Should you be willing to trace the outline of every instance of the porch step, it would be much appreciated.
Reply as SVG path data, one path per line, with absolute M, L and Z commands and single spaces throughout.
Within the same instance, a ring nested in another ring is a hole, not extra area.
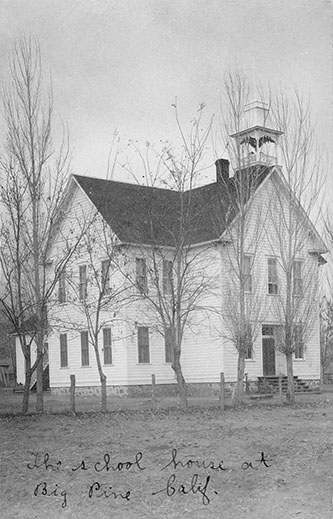
M 268 393 L 266 392 L 279 393 L 279 376 L 263 376 L 258 378 L 258 393 Z M 311 387 L 307 382 L 303 380 L 298 378 L 298 376 L 294 376 L 294 382 L 295 392 L 301 393 L 308 392 L 314 392 L 318 390 Z M 282 376 L 282 393 L 286 393 L 288 384 L 287 380 L 287 376 Z

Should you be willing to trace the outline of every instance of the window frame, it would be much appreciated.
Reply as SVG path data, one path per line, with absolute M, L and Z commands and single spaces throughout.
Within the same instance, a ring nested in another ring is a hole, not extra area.
M 294 325 L 293 338 L 294 343 L 295 341 L 294 354 L 294 359 L 297 360 L 304 360 L 305 358 L 304 344 L 303 337 L 303 323 L 299 323 Z
M 137 336 L 138 358 L 138 364 L 150 364 L 150 355 L 149 332 L 149 328 L 145 326 L 138 326 L 137 331 Z
M 88 331 L 85 330 L 80 332 L 81 347 L 81 367 L 89 367 L 90 365 L 89 350 L 89 342 Z
M 85 264 L 79 266 L 79 297 L 80 301 L 85 301 L 87 298 L 87 286 L 88 282 L 87 277 L 87 265 Z
M 297 297 L 302 297 L 303 295 L 303 284 L 302 271 L 302 267 L 303 261 L 301 260 L 295 260 L 293 263 L 293 268 L 292 272 L 293 278 L 293 295 Z M 299 272 L 297 273 L 295 268 L 297 264 L 298 267 L 299 265 Z M 298 288 L 296 290 L 296 288 L 298 284 Z M 296 273 L 298 274 L 296 277 Z
M 111 292 L 110 277 L 110 259 L 106 259 L 101 261 L 101 286 L 103 294 L 106 295 L 110 293 Z M 106 269 L 105 267 L 106 264 Z
M 148 289 L 147 270 L 146 259 L 141 257 L 136 257 L 136 285 L 139 292 L 143 294 L 148 294 Z
M 267 290 L 268 295 L 278 295 L 279 291 L 279 286 L 278 282 L 279 280 L 278 275 L 278 271 L 277 267 L 278 265 L 277 258 L 272 257 L 268 257 L 270 258 L 267 258 Z M 272 276 L 272 274 L 270 266 L 270 262 L 274 262 L 273 264 L 274 266 L 274 276 Z M 274 290 L 271 288 L 275 287 Z
M 247 345 L 246 346 L 245 356 L 245 360 L 253 360 L 253 356 L 254 350 L 253 345 L 252 328 L 251 323 L 246 323 L 245 326 L 245 332 Z
M 112 336 L 111 329 L 110 327 L 107 327 L 103 328 L 103 359 L 104 365 L 111 365 L 113 364 L 112 359 Z M 109 337 L 106 336 L 109 335 Z
M 163 260 L 162 269 L 163 291 L 164 296 L 165 295 L 172 295 L 173 289 L 173 261 L 171 260 L 165 259 Z
M 64 334 L 60 334 L 59 338 L 60 344 L 60 368 L 67 368 L 69 367 L 68 360 L 68 348 L 67 335 L 66 333 Z M 64 356 L 65 358 L 65 363 L 64 360 Z
M 173 328 L 169 327 L 165 330 L 164 343 L 164 359 L 166 364 L 172 364 L 173 362 L 174 356 L 174 352 L 172 346 L 172 342 L 171 338 L 172 334 L 172 329 Z

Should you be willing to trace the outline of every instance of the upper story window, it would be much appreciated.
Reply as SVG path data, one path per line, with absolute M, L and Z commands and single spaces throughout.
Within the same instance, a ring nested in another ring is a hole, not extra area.
M 299 296 L 301 296 L 303 292 L 302 273 L 302 261 L 294 261 L 293 268 L 293 291 L 294 295 Z
M 148 293 L 147 273 L 146 264 L 146 260 L 143 258 L 136 258 L 136 284 L 138 288 L 139 291 L 143 293 Z
M 137 331 L 138 349 L 138 362 L 141 363 L 149 363 L 150 361 L 149 338 L 149 331 L 148 327 L 138 327 Z
M 244 291 L 250 293 L 252 292 L 252 256 L 250 255 L 244 255 L 243 260 L 243 273 Z
M 58 284 L 58 300 L 60 304 L 62 304 L 66 302 L 66 274 L 65 269 L 63 269 L 60 274 Z
M 101 264 L 101 286 L 103 294 L 107 294 L 109 293 L 111 289 L 110 284 L 110 261 L 108 260 L 103 260 Z
M 79 296 L 80 300 L 85 300 L 87 297 L 87 266 L 82 264 L 79 268 Z
M 173 262 L 170 260 L 164 260 L 163 263 L 163 293 L 168 295 L 172 294 L 173 282 Z
M 268 294 L 278 294 L 278 284 L 277 265 L 277 259 L 275 258 L 268 258 Z

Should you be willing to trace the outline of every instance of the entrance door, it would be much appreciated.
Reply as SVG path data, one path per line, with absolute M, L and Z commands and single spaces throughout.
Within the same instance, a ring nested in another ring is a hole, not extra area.
M 263 359 L 263 376 L 271 376 L 276 374 L 275 371 L 275 341 L 274 337 L 262 337 Z

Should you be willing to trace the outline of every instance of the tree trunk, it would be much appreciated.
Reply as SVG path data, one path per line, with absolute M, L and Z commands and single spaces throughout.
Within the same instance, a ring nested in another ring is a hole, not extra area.
M 25 414 L 28 412 L 29 404 L 30 391 L 31 377 L 32 376 L 30 362 L 30 357 L 29 359 L 25 358 L 25 380 L 23 397 L 22 404 L 22 413 Z
M 107 410 L 107 402 L 106 383 L 106 376 L 103 374 L 101 377 L 101 398 L 102 412 L 106 412 Z
M 38 346 L 37 350 L 37 354 L 39 358 L 39 361 L 36 370 L 36 412 L 41 414 L 44 410 L 44 405 L 43 382 L 43 355 L 41 350 L 40 352 L 40 346 Z
M 292 353 L 288 352 L 286 354 L 287 376 L 287 387 L 286 400 L 288 404 L 293 404 L 295 401 L 295 390 L 294 383 L 293 370 Z
M 239 351 L 238 359 L 237 372 L 237 379 L 235 387 L 233 392 L 232 399 L 232 404 L 237 405 L 241 403 L 242 403 L 243 397 L 243 383 L 245 367 L 245 356 L 243 352 Z
M 184 376 L 183 375 L 181 366 L 180 361 L 180 353 L 179 349 L 174 350 L 174 360 L 172 364 L 172 367 L 175 372 L 177 381 L 179 395 L 180 401 L 180 405 L 182 409 L 188 409 L 188 399 L 187 388 Z
M 103 371 L 101 362 L 100 358 L 98 342 L 98 336 L 97 334 L 94 338 L 94 344 L 93 344 L 95 352 L 97 366 L 101 383 L 101 402 L 102 412 L 106 412 L 107 410 L 107 401 L 106 382 L 107 378 Z

